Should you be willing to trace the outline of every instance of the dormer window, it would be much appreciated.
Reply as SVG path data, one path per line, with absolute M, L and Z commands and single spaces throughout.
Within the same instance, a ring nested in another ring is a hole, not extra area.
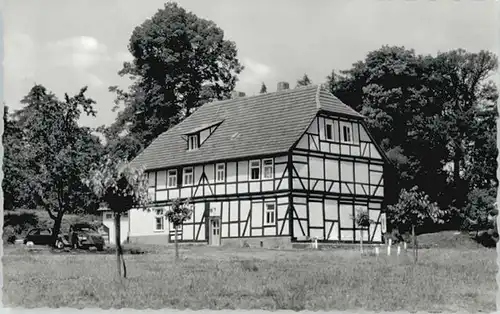
M 195 150 L 199 148 L 199 139 L 198 134 L 193 134 L 195 135 L 189 135 L 188 138 L 188 150 Z
M 341 141 L 347 143 L 353 143 L 352 125 L 349 123 L 342 122 L 340 126 L 341 126 L 340 131 L 341 129 Z
M 224 120 L 220 120 L 212 123 L 204 124 L 200 125 L 184 133 L 182 137 L 187 143 L 187 151 L 195 150 L 199 149 L 203 144 L 216 130 L 223 121 Z

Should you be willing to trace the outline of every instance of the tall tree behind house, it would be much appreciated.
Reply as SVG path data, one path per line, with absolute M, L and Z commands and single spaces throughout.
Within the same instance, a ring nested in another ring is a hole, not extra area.
M 115 86 L 109 89 L 117 94 L 116 103 L 125 105 L 116 120 L 106 132 L 110 142 L 109 150 L 119 153 L 129 161 L 142 149 L 150 144 L 152 140 L 190 114 L 202 104 L 212 100 L 229 98 L 237 80 L 237 75 L 244 69 L 237 57 L 237 50 L 234 42 L 224 39 L 224 32 L 214 22 L 201 18 L 173 3 L 169 2 L 149 19 L 134 29 L 129 42 L 129 50 L 134 58 L 133 62 L 126 62 L 119 72 L 119 76 L 128 76 L 133 80 L 127 92 Z M 128 133 L 123 137 L 118 136 L 124 131 Z M 131 145 L 120 145 L 126 141 Z
M 417 185 L 442 207 L 454 206 L 456 214 L 463 206 L 465 198 L 472 188 L 496 186 L 496 149 L 494 145 L 496 134 L 494 122 L 497 114 L 494 104 L 498 96 L 496 86 L 487 79 L 497 67 L 497 57 L 488 52 L 469 53 L 460 49 L 432 56 L 417 55 L 414 51 L 399 47 L 384 47 L 370 52 L 364 60 L 354 63 L 351 69 L 332 73 L 328 78 L 330 89 L 340 99 L 365 115 L 371 132 L 396 165 L 400 189 Z M 454 165 L 451 172 L 445 168 L 449 164 Z

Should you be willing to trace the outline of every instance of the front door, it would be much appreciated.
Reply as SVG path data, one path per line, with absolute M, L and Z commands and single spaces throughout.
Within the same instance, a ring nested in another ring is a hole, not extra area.
M 209 245 L 215 246 L 219 246 L 220 244 L 220 218 L 218 217 L 212 217 L 210 218 L 209 229 Z

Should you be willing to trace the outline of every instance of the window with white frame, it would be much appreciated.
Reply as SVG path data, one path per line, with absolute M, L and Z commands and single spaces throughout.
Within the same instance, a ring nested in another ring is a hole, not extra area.
M 341 122 L 340 127 L 341 125 L 341 141 L 344 142 L 348 143 L 352 143 L 353 141 L 352 127 L 350 123 L 345 122 Z
M 177 170 L 175 169 L 173 169 L 168 171 L 167 180 L 167 187 L 169 188 L 176 187 L 177 185 Z
M 105 213 L 105 219 L 112 219 L 113 217 L 113 213 L 111 212 L 107 212 L 109 213 Z
M 216 165 L 216 182 L 224 182 L 225 178 L 225 164 L 221 163 Z
M 199 139 L 198 134 L 194 134 L 196 135 L 189 135 L 188 138 L 188 150 L 193 150 L 198 149 L 199 145 Z
M 183 173 L 183 184 L 184 186 L 188 186 L 193 184 L 193 167 L 187 167 L 189 168 L 184 168 Z
M 259 180 L 260 178 L 260 162 L 259 160 L 255 160 L 250 162 L 250 180 Z
M 164 210 L 158 209 L 155 214 L 155 231 L 164 231 L 164 225 L 165 217 L 163 211 Z
M 266 206 L 265 213 L 265 224 L 268 225 L 274 225 L 275 223 L 275 212 L 276 212 L 274 203 L 266 203 L 265 206 Z
M 272 179 L 273 177 L 273 159 L 264 159 L 263 162 L 263 178 L 266 179 Z
M 332 121 L 328 121 L 328 119 L 325 123 L 325 138 L 328 140 L 332 140 L 334 139 L 333 132 L 334 134 L 334 129 Z

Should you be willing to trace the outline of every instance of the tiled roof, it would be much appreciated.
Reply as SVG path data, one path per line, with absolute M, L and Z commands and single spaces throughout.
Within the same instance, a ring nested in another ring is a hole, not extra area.
M 283 153 L 287 152 L 300 137 L 320 110 L 357 118 L 364 117 L 340 101 L 323 87 L 319 85 L 286 90 L 278 92 L 214 102 L 205 104 L 199 108 L 190 116 L 177 125 L 163 133 L 138 155 L 131 163 L 137 166 L 143 166 L 146 170 L 163 168 L 221 160 L 272 154 Z M 196 150 L 187 152 L 187 143 L 183 135 L 201 127 L 217 123 L 223 121 L 211 136 Z

